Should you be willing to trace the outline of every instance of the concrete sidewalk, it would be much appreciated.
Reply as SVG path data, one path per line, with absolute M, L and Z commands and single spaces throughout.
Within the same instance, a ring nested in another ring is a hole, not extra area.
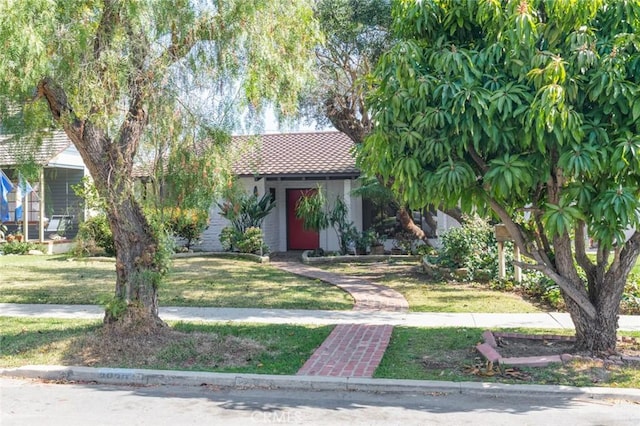
M 573 328 L 573 324 L 568 313 L 499 313 L 495 314 L 479 313 L 411 313 L 407 312 L 353 311 L 290 310 L 280 309 L 216 308 L 174 307 L 160 307 L 160 317 L 168 321 L 234 322 L 247 323 L 294 324 L 324 325 L 329 324 L 350 324 L 387 325 L 417 327 L 451 327 L 508 328 L 512 327 L 557 329 L 562 328 Z M 58 305 L 16 304 L 0 303 L 0 316 L 94 319 L 101 319 L 104 314 L 104 307 L 95 305 Z M 640 316 L 620 316 L 618 329 L 626 331 L 640 331 Z

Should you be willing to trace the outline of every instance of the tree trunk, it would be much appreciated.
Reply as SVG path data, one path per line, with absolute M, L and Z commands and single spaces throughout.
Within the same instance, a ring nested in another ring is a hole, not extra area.
M 157 289 L 160 279 L 160 270 L 156 256 L 158 248 L 158 241 L 132 192 L 126 195 L 120 195 L 118 201 L 108 207 L 107 214 L 113 235 L 116 254 L 116 282 L 115 295 L 116 301 L 127 309 L 122 313 L 114 309 L 106 309 L 104 323 L 112 323 L 122 320 L 126 323 L 143 323 L 147 326 L 164 326 L 158 315 Z
M 398 216 L 402 226 L 405 230 L 409 232 L 417 238 L 423 241 L 428 244 L 427 236 L 421 228 L 415 224 L 409 210 L 404 207 L 400 207 L 398 211 Z
M 161 266 L 157 260 L 158 244 L 157 238 L 135 198 L 132 179 L 133 161 L 147 118 L 142 106 L 142 97 L 132 99 L 129 109 L 116 137 L 109 137 L 107 132 L 90 121 L 76 118 L 67 103 L 65 92 L 49 79 L 44 79 L 38 87 L 38 96 L 46 99 L 54 119 L 61 124 L 66 134 L 75 145 L 91 175 L 98 192 L 106 201 L 106 212 L 113 236 L 116 253 L 116 276 L 115 301 L 106 306 L 104 323 L 120 322 L 125 327 L 148 331 L 165 324 L 158 316 L 157 289 L 161 274 Z
M 610 305 L 608 307 L 598 311 L 595 320 L 591 318 L 574 302 L 570 298 L 565 297 L 567 308 L 570 314 L 575 327 L 576 339 L 576 348 L 590 353 L 607 355 L 615 353 L 616 349 L 616 345 L 618 322 L 618 308 L 614 306 Z M 619 297 L 617 305 L 619 307 Z
M 574 323 L 577 342 L 577 348 L 591 353 L 608 355 L 616 352 L 616 343 L 620 303 L 627 278 L 640 253 L 640 234 L 636 233 L 627 241 L 622 249 L 616 249 L 614 259 L 606 270 L 608 262 L 604 261 L 595 264 L 587 265 L 581 248 L 584 242 L 578 235 L 576 242 L 579 246 L 576 250 L 579 261 L 583 263 L 583 269 L 587 267 L 587 282 L 585 283 L 580 277 L 575 266 L 571 242 L 568 233 L 554 237 L 555 265 L 557 271 L 564 280 L 556 280 L 560 286 L 565 303 Z

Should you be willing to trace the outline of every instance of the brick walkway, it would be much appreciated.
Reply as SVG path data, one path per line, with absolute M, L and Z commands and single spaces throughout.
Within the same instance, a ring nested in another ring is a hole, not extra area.
M 400 293 L 386 286 L 375 284 L 367 280 L 351 277 L 347 277 L 334 273 L 326 271 L 300 263 L 290 262 L 272 262 L 272 264 L 280 269 L 299 275 L 324 281 L 336 286 L 349 293 L 354 298 L 355 304 L 353 310 L 364 311 L 369 310 L 380 311 L 404 312 L 408 311 L 408 304 L 406 300 Z
M 327 338 L 297 373 L 299 375 L 347 377 L 372 377 L 383 356 L 390 339 L 393 325 L 342 324 L 336 326 Z M 324 281 L 337 286 L 351 294 L 355 301 L 354 310 L 363 311 L 377 311 L 406 312 L 408 308 L 408 303 L 401 294 L 385 286 L 378 285 L 364 279 L 346 277 L 298 263 L 290 262 L 272 262 L 274 266 L 291 273 Z

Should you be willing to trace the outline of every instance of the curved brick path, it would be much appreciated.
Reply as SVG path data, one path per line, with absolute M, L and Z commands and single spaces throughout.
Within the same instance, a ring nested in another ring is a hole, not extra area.
M 392 325 L 342 324 L 336 326 L 327 338 L 297 373 L 299 375 L 350 377 L 371 377 L 381 360 L 388 345 L 393 329 Z M 394 290 L 359 278 L 347 277 L 299 263 L 287 262 L 271 262 L 274 266 L 291 273 L 324 281 L 337 286 L 351 294 L 355 301 L 354 310 L 363 311 L 380 311 L 403 312 L 408 311 L 408 303 L 402 295 Z

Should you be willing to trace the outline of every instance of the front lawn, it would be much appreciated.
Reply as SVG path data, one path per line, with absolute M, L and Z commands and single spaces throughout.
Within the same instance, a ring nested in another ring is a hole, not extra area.
M 481 341 L 481 335 L 484 330 L 479 328 L 424 328 L 394 327 L 390 344 L 374 377 L 379 378 L 459 381 L 474 381 L 508 383 L 561 385 L 574 386 L 599 386 L 629 388 L 640 388 L 640 368 L 636 366 L 619 366 L 598 361 L 574 361 L 566 365 L 550 364 L 548 367 L 501 369 L 496 365 L 489 369 L 485 360 L 481 358 L 474 346 Z M 530 334 L 572 334 L 571 330 L 510 329 L 493 331 L 511 331 Z M 640 338 L 640 332 L 619 332 L 620 335 Z
M 330 333 L 332 326 L 323 326 L 227 324 L 175 323 L 156 335 L 148 336 L 121 336 L 105 338 L 104 329 L 99 321 L 0 317 L 0 366 L 9 368 L 30 365 L 74 365 L 98 367 L 139 368 L 273 374 L 294 375 L 298 370 Z
M 0 317 L 0 367 L 9 368 L 30 365 L 76 365 L 98 367 L 161 369 L 292 375 L 298 370 L 330 333 L 332 326 L 265 325 L 241 324 L 211 324 L 175 322 L 157 335 L 104 337 L 104 329 L 99 321 Z M 401 379 L 492 382 L 503 383 L 538 384 L 640 388 L 640 368 L 627 366 L 605 365 L 584 361 L 565 366 L 557 364 L 544 368 L 499 369 L 496 365 L 490 370 L 475 349 L 483 330 L 479 328 L 429 328 L 395 327 L 390 344 L 374 378 Z M 568 330 L 518 330 L 513 331 L 548 334 L 569 333 Z M 640 332 L 624 332 L 619 334 L 640 338 Z
M 341 310 L 352 309 L 353 303 L 351 296 L 332 285 L 284 272 L 272 266 L 239 259 L 207 257 L 175 258 L 172 269 L 159 291 L 159 305 L 165 306 L 235 307 L 262 308 Z M 113 261 L 75 260 L 62 256 L 0 256 L 0 302 L 10 303 L 61 304 L 96 304 L 113 294 L 115 285 L 115 270 Z
M 524 313 L 545 312 L 546 309 L 533 301 L 524 298 L 516 293 L 490 290 L 487 285 L 475 283 L 439 281 L 435 282 L 427 280 L 425 275 L 420 272 L 420 267 L 414 262 L 383 262 L 362 264 L 352 263 L 315 265 L 325 270 L 342 274 L 364 278 L 376 283 L 385 285 L 401 293 L 409 303 L 410 311 L 414 312 L 487 313 Z

